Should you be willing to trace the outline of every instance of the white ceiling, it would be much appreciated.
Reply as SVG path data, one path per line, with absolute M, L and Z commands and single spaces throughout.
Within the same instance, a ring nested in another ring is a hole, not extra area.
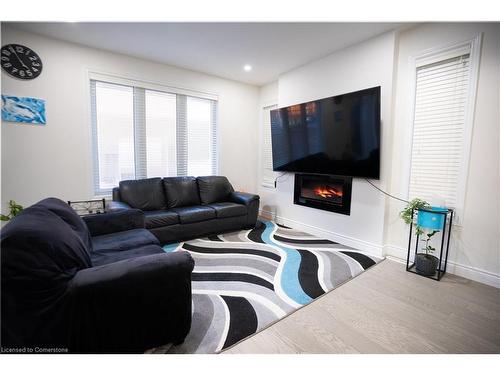
M 14 23 L 14 27 L 39 34 L 110 51 L 129 55 L 202 72 L 255 85 L 261 85 L 274 81 L 283 73 L 340 49 L 402 26 L 397 23 Z M 249 63 L 254 69 L 250 72 L 245 72 L 242 67 Z

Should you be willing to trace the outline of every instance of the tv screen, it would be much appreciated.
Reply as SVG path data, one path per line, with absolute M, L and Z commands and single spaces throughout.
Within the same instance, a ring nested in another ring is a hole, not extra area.
M 380 172 L 380 86 L 363 90 L 282 108 L 271 111 L 271 124 L 273 167 L 273 171 L 283 171 L 352 176 L 378 179 Z

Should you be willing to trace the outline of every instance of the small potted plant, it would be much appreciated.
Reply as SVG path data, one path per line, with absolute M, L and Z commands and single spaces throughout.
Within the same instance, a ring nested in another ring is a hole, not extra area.
M 418 198 L 409 201 L 407 206 L 400 212 L 400 216 L 406 224 L 415 226 L 416 231 L 418 235 L 423 235 L 423 229 L 418 225 L 417 220 L 417 216 L 413 215 L 414 210 L 425 209 L 429 209 L 431 208 L 430 204 L 423 200 Z
M 424 228 L 420 224 L 428 222 L 426 215 L 432 212 L 433 207 L 423 199 L 415 198 L 409 202 L 407 206 L 399 213 L 405 224 L 414 225 L 417 235 L 421 236 L 425 233 Z M 424 248 L 425 252 L 417 253 L 415 261 L 417 272 L 423 275 L 430 276 L 435 274 L 439 261 L 432 253 L 436 249 L 429 244 L 429 243 L 434 235 L 440 231 L 437 229 L 427 233 L 425 238 L 421 240 L 426 243 Z M 417 211 L 417 215 L 414 215 L 414 211 Z M 418 211 L 422 209 L 426 211 Z M 421 220 L 425 218 L 426 220 Z
M 416 268 L 417 272 L 423 275 L 428 276 L 433 276 L 435 273 L 439 263 L 439 259 L 431 254 L 436 250 L 429 243 L 432 237 L 440 231 L 434 230 L 433 231 L 426 233 L 426 238 L 421 239 L 425 244 L 425 248 L 424 246 L 425 253 L 418 253 L 416 256 Z
M 23 207 L 13 200 L 10 200 L 9 203 L 9 212 L 7 215 L 1 214 L 0 216 L 0 220 L 3 221 L 7 221 L 11 219 L 18 214 L 23 210 Z

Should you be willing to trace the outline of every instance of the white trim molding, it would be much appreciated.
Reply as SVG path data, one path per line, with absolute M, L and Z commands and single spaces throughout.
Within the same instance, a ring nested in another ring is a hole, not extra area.
M 218 101 L 218 94 L 206 92 L 180 87 L 176 87 L 171 85 L 166 85 L 162 83 L 157 83 L 136 78 L 110 73 L 102 72 L 92 69 L 87 69 L 87 75 L 89 80 L 101 81 L 104 82 L 118 84 L 135 87 L 139 87 L 155 91 L 159 91 L 176 94 L 189 96 Z
M 367 253 L 367 254 L 382 258 L 384 257 L 383 250 L 383 246 L 374 243 L 348 236 L 324 229 L 291 219 L 286 218 L 275 214 L 275 212 L 260 210 L 258 213 L 264 217 L 268 218 L 297 230 L 301 230 L 310 234 L 333 241 L 338 243 Z
M 500 288 L 500 275 L 475 267 L 461 264 L 448 260 L 447 269 L 447 273 L 453 274 L 459 276 L 494 287 Z M 390 259 L 404 263 L 406 263 L 407 249 L 394 245 L 384 245 L 384 254 Z

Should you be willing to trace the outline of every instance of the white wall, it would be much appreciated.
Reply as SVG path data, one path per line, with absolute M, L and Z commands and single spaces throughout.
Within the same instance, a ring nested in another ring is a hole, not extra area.
M 89 98 L 87 76 L 88 69 L 166 85 L 213 93 L 219 95 L 219 173 L 227 176 L 235 188 L 254 192 L 256 188 L 257 138 L 257 127 L 258 87 L 252 86 L 200 73 L 60 41 L 17 30 L 3 25 L 1 38 L 2 44 L 15 43 L 27 45 L 39 54 L 44 63 L 43 72 L 38 78 L 30 81 L 20 81 L 9 76 L 2 71 L 2 94 L 34 97 L 46 100 L 47 126 L 27 125 L 2 121 L 1 131 L 2 139 L 2 209 L 10 198 L 24 205 L 29 205 L 47 196 L 55 196 L 65 200 L 76 200 L 92 198 L 92 162 L 90 140 Z
M 279 87 L 279 83 L 277 80 L 266 85 L 260 87 L 259 92 L 260 105 L 265 106 L 271 104 L 278 103 Z
M 425 24 L 402 32 L 399 37 L 399 53 L 397 65 L 397 86 L 394 94 L 395 100 L 394 134 L 393 161 L 391 174 L 390 191 L 397 196 L 408 197 L 408 178 L 410 158 L 412 81 L 413 75 L 410 62 L 411 57 L 429 49 L 471 39 L 481 32 L 483 36 L 476 104 L 464 211 L 461 226 L 453 226 L 450 256 L 451 270 L 455 273 L 481 281 L 500 286 L 500 205 L 500 185 L 499 181 L 500 159 L 500 145 L 499 89 L 500 79 L 500 24 L 467 24 Z M 406 256 L 407 230 L 397 215 L 403 204 L 393 201 L 388 202 L 387 231 L 387 254 L 399 257 Z
M 374 38 L 298 68 L 280 76 L 278 87 L 271 85 L 261 89 L 261 103 L 273 97 L 272 90 L 278 90 L 277 95 L 280 107 L 381 85 L 382 152 L 381 171 L 381 180 L 374 183 L 384 186 L 391 167 L 391 159 L 390 155 L 392 127 L 391 112 L 394 59 L 396 35 L 391 32 Z M 361 179 L 354 179 L 352 195 L 351 215 L 347 216 L 300 206 L 293 204 L 293 173 L 279 179 L 277 190 L 259 186 L 263 209 L 277 214 L 283 220 L 296 227 L 300 226 L 309 231 L 373 253 L 382 254 L 384 238 L 385 197 Z
M 483 32 L 482 50 L 466 196 L 466 203 L 461 226 L 454 226 L 448 268 L 449 272 L 500 287 L 500 114 L 500 24 L 425 24 L 396 33 L 389 33 L 338 52 L 282 75 L 278 82 L 262 87 L 260 91 L 261 106 L 276 97 L 280 107 L 377 85 L 382 85 L 382 175 L 378 185 L 396 196 L 407 198 L 412 114 L 411 110 L 413 73 L 409 70 L 411 57 L 427 49 L 473 38 L 478 32 Z M 354 179 L 351 217 L 293 205 L 293 174 L 281 178 L 277 190 L 259 186 L 263 209 L 277 215 L 283 222 L 360 249 L 405 259 L 408 236 L 408 228 L 398 216 L 404 204 L 398 201 L 387 199 L 360 179 Z

